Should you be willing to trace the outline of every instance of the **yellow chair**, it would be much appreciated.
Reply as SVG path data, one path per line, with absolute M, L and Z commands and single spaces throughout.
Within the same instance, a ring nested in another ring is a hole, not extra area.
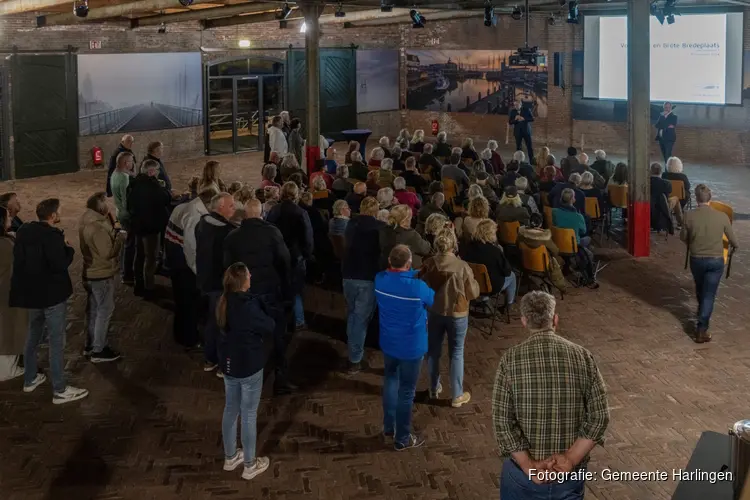
M 314 191 L 313 194 L 313 199 L 325 199 L 329 197 L 329 193 L 326 189 L 325 191 Z
M 626 209 L 628 206 L 628 186 L 624 185 L 609 184 L 608 187 L 608 192 L 610 200 L 611 205 L 613 208 Z
M 604 230 L 606 223 L 606 218 L 602 215 L 598 197 L 585 197 L 585 208 L 586 214 L 590 219 L 594 227 L 598 226 L 600 229 L 600 245 L 604 235 Z
M 544 226 L 548 229 L 552 228 L 553 224 L 552 222 L 553 218 L 552 213 L 553 208 L 547 205 L 544 205 L 543 208 Z
M 725 203 L 717 201 L 711 201 L 710 206 L 716 210 L 723 212 L 727 215 L 731 223 L 733 223 L 733 210 L 731 206 Z
M 570 257 L 577 255 L 578 247 L 575 230 L 571 229 L 566 229 L 553 226 L 551 229 L 552 239 L 558 248 L 561 256 Z
M 517 294 L 524 276 L 535 276 L 541 278 L 543 289 L 551 294 L 555 288 L 552 282 L 550 271 L 550 256 L 545 246 L 541 245 L 533 249 L 521 241 L 519 248 L 521 255 L 521 267 L 519 281 L 517 288 Z M 563 292 L 560 292 L 563 299 Z
M 456 196 L 458 192 L 456 183 L 451 179 L 445 179 L 442 180 L 444 190 L 443 191 L 445 196 L 445 200 L 452 203 Z
M 491 315 L 492 320 L 489 330 L 485 332 L 491 336 L 494 327 L 494 323 L 497 317 L 500 305 L 499 301 L 502 294 L 500 290 L 494 293 L 493 290 L 490 277 L 487 269 L 485 265 L 466 262 L 472 270 L 474 277 L 479 285 L 481 295 L 487 296 L 494 302 Z M 506 317 L 506 322 L 510 324 L 509 308 L 505 307 Z
M 520 224 L 518 221 L 513 221 L 509 222 L 505 221 L 500 221 L 498 224 L 498 240 L 501 245 L 516 245 L 517 243 Z
M 679 180 L 669 180 L 672 187 L 671 196 L 677 197 L 681 202 L 687 199 L 687 207 L 690 208 L 692 207 L 692 202 L 690 194 L 686 191 L 685 186 L 683 181 Z

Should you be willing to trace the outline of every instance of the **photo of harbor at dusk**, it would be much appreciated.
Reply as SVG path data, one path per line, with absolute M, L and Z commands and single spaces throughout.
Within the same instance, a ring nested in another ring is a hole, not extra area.
M 406 50 L 407 77 L 407 108 L 413 110 L 456 112 L 466 112 L 480 114 L 507 114 L 515 99 L 535 102 L 534 114 L 539 117 L 547 117 L 547 65 L 531 66 L 509 66 L 509 59 L 513 52 L 509 50 Z M 539 51 L 543 56 L 546 61 L 546 51 Z

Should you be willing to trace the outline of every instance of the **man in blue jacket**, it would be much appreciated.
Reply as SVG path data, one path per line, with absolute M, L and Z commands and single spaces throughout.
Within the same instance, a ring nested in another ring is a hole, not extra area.
M 434 299 L 434 293 L 425 282 L 416 277 L 417 272 L 411 270 L 412 256 L 410 249 L 404 245 L 397 245 L 391 251 L 388 259 L 389 268 L 375 276 L 375 293 L 379 310 L 380 326 L 380 346 L 384 356 L 384 376 L 383 399 L 384 421 L 383 432 L 385 436 L 394 436 L 394 448 L 399 451 L 424 445 L 424 439 L 411 433 L 411 419 L 413 402 L 422 359 L 427 350 L 426 309 L 432 306 Z

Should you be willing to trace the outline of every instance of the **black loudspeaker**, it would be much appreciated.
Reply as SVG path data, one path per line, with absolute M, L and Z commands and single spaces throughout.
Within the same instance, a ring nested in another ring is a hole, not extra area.
M 553 55 L 553 62 L 554 82 L 555 87 L 565 87 L 563 72 L 563 54 L 559 52 L 555 52 Z

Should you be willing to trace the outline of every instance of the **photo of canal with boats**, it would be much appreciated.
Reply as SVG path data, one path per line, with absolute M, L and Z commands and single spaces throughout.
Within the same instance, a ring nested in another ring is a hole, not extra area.
M 536 101 L 534 115 L 545 118 L 547 111 L 547 87 L 548 77 L 546 65 L 517 67 L 508 65 L 513 51 L 475 50 L 406 50 L 407 77 L 407 109 L 452 112 L 467 112 L 479 114 L 507 114 L 515 99 L 526 101 Z

